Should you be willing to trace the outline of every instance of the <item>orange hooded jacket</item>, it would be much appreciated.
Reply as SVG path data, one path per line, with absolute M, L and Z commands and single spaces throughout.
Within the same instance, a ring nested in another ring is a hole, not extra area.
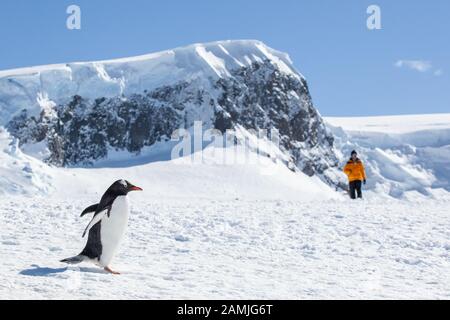
M 361 160 L 359 159 L 358 158 L 355 162 L 354 160 L 350 159 L 345 166 L 343 172 L 348 176 L 349 182 L 359 180 L 361 181 L 366 180 L 366 176 L 364 166 Z

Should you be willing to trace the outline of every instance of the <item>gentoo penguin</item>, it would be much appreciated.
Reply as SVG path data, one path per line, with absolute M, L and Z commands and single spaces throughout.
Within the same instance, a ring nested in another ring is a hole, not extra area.
M 82 212 L 81 217 L 92 212 L 95 214 L 83 233 L 83 238 L 88 231 L 88 240 L 86 245 L 82 252 L 77 256 L 61 260 L 61 262 L 72 264 L 77 264 L 86 261 L 90 261 L 104 268 L 105 271 L 114 274 L 121 274 L 110 269 L 110 264 L 116 252 L 123 237 L 128 222 L 129 210 L 129 206 L 127 194 L 131 191 L 142 191 L 142 189 L 133 185 L 125 180 L 119 180 L 112 184 L 102 197 L 100 203 L 88 207 Z

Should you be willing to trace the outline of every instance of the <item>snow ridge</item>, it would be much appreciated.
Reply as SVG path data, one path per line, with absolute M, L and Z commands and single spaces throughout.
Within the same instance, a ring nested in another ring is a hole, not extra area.
M 172 85 L 181 81 L 212 78 L 216 79 L 225 76 L 229 76 L 231 71 L 241 67 L 250 67 L 252 63 L 269 60 L 279 67 L 280 71 L 299 79 L 303 77 L 293 67 L 288 55 L 277 51 L 256 40 L 231 40 L 200 44 L 195 44 L 188 46 L 146 55 L 129 58 L 91 62 L 79 62 L 0 71 L 0 125 L 5 125 L 12 117 L 23 109 L 33 111 L 37 116 L 40 110 L 37 100 L 38 95 L 47 95 L 50 100 L 57 104 L 67 103 L 71 97 L 77 95 L 87 98 L 94 99 L 100 96 L 109 97 L 139 93 L 166 85 Z

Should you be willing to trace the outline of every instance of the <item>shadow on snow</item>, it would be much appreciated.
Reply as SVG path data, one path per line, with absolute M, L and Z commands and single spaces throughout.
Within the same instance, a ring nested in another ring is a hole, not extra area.
M 38 277 L 45 277 L 63 273 L 67 271 L 76 271 L 89 273 L 106 274 L 107 274 L 104 270 L 96 268 L 78 267 L 51 268 L 45 267 L 41 267 L 37 265 L 32 265 L 30 269 L 25 269 L 19 272 L 20 275 Z

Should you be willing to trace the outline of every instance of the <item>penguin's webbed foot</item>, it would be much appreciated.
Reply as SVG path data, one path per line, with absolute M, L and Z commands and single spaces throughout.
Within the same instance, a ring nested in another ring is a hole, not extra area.
M 114 275 L 120 275 L 120 272 L 117 272 L 112 270 L 108 267 L 106 267 L 103 269 L 109 273 L 113 274 Z

